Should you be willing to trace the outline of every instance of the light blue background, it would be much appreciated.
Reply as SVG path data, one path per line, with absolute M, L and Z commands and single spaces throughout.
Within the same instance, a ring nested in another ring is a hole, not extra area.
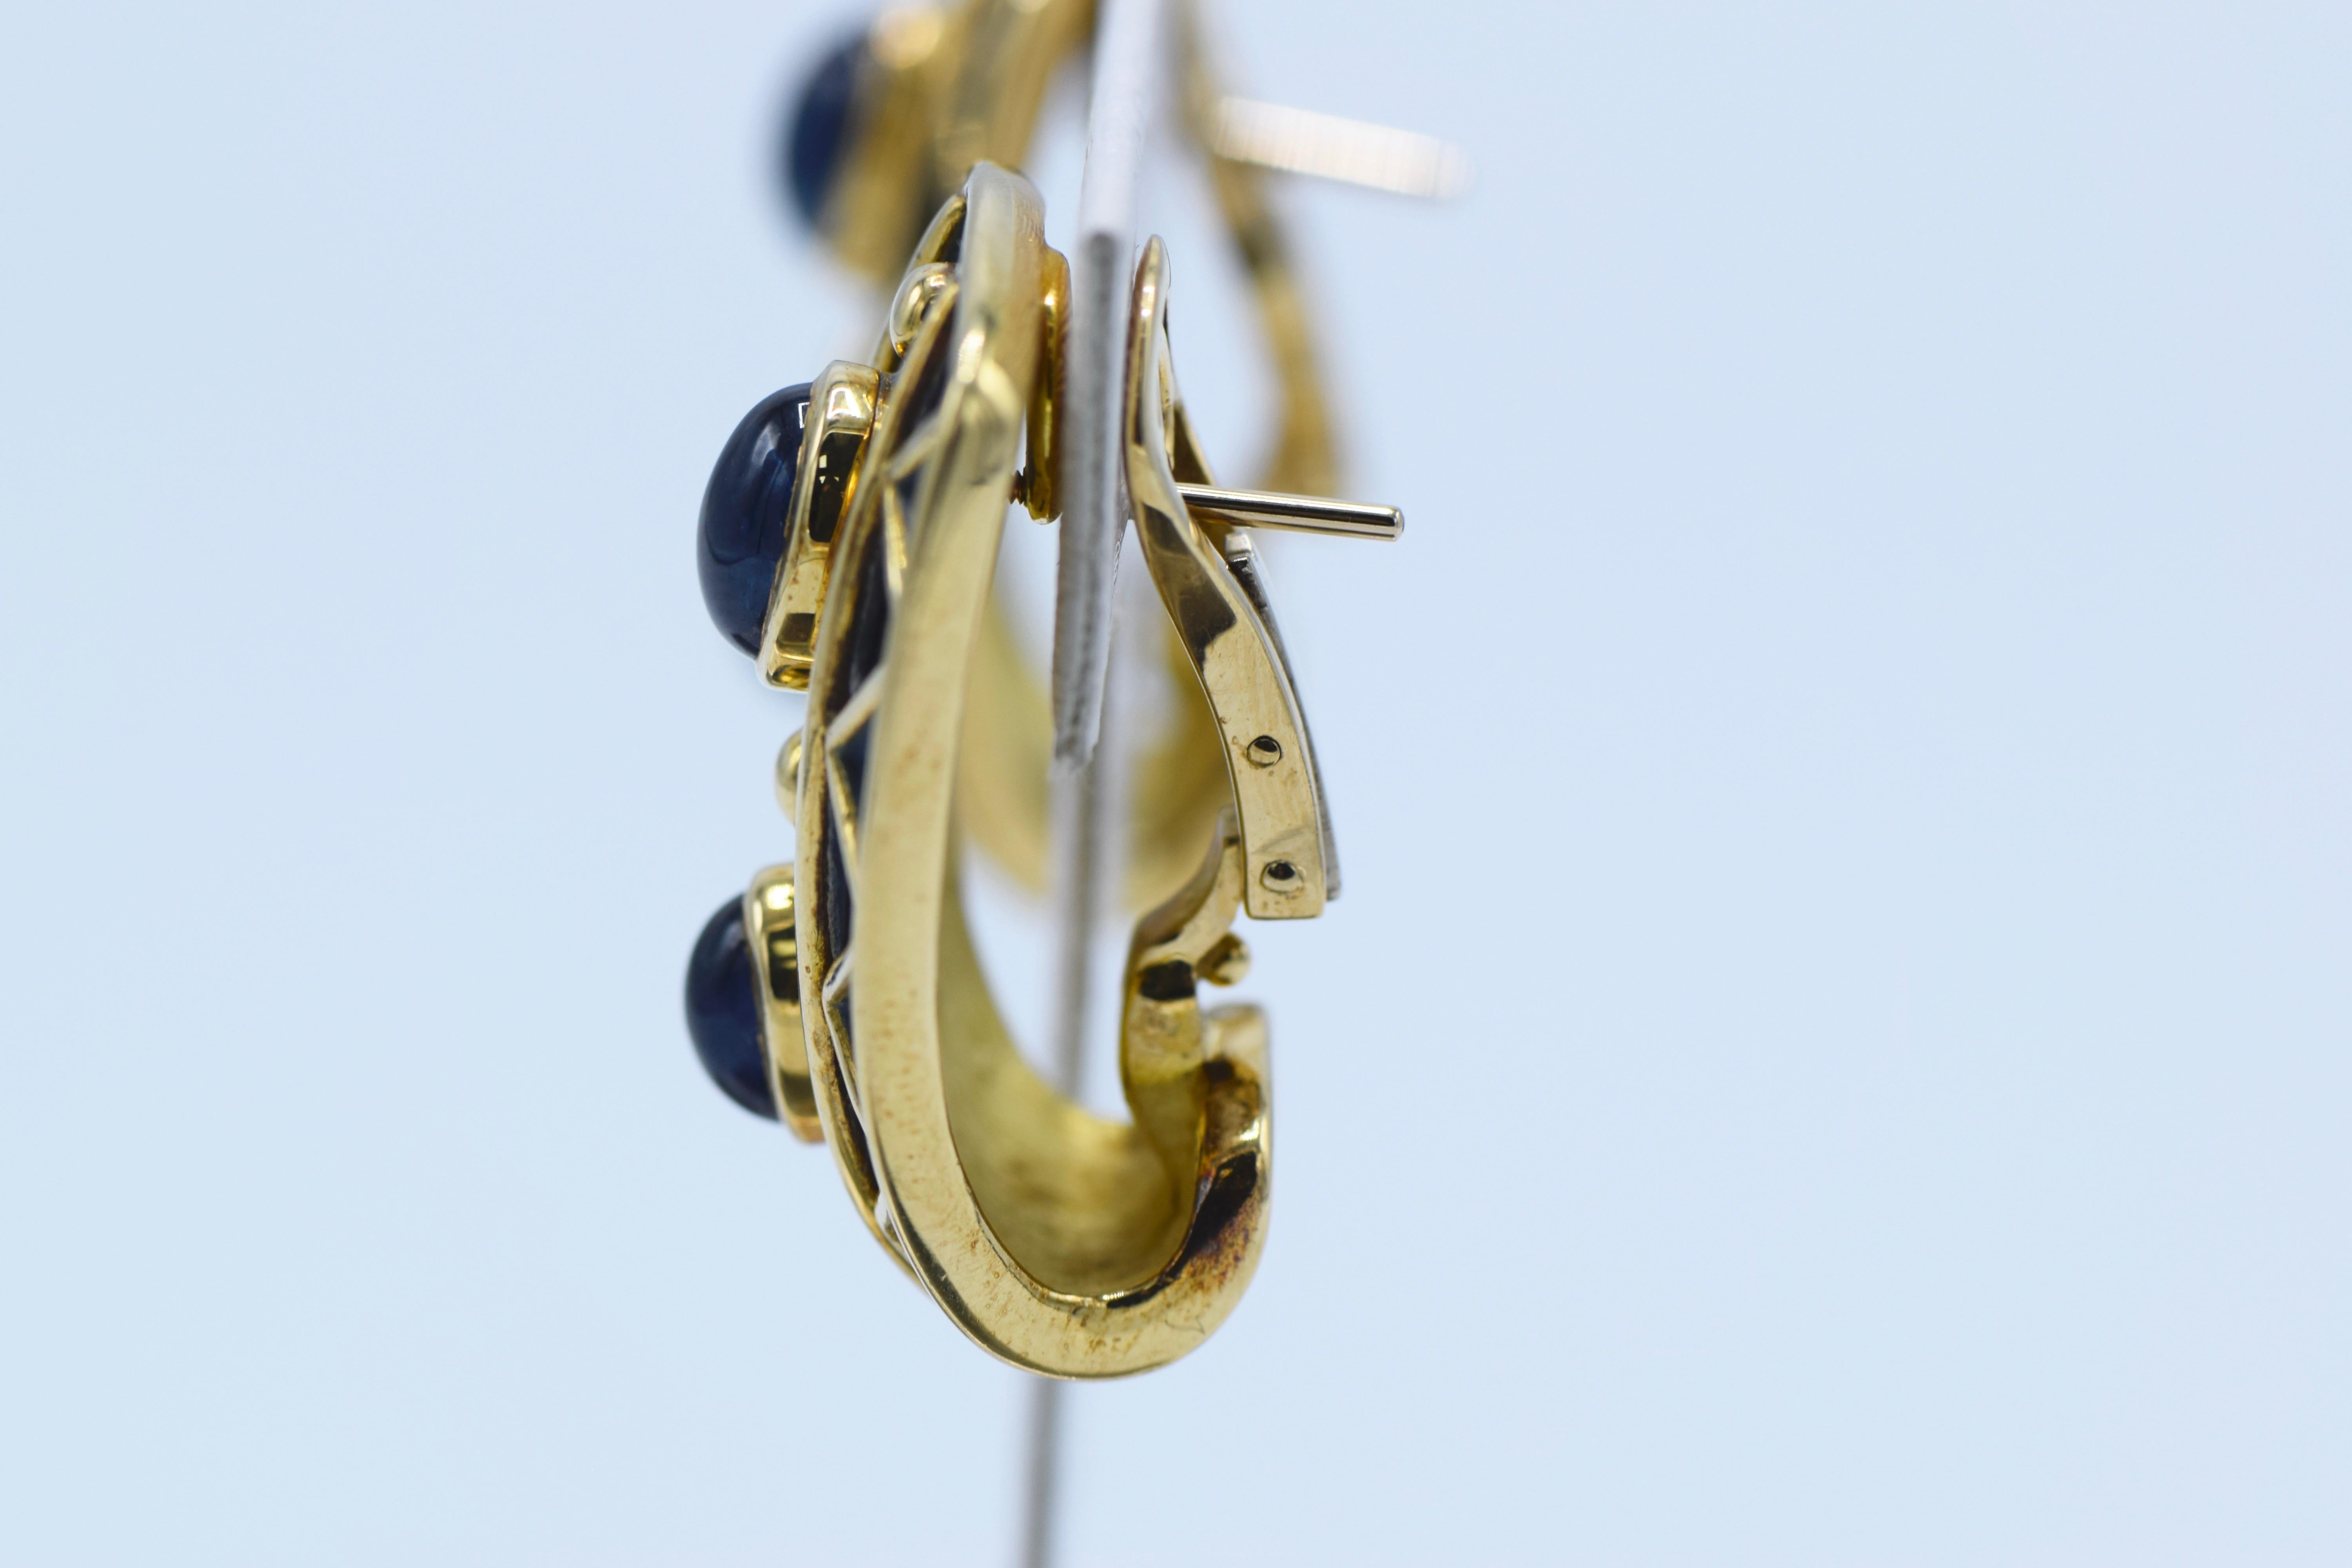
M 1225 6 L 1243 80 L 1265 96 L 1443 133 L 1472 150 L 1480 183 L 1448 208 L 1296 190 L 1363 494 L 1408 510 L 1402 547 L 1293 546 L 1277 584 L 1337 800 L 1349 890 L 1321 923 L 1252 933 L 1276 1036 L 1281 1160 L 1274 1238 L 1244 1309 L 1177 1369 L 1075 1396 L 1071 1563 L 2341 1563 L 2352 1554 L 2352 15 L 2337 5 Z M 17 6 L 0 26 L 0 1559 L 28 1563 L 994 1563 L 1011 1550 L 1018 1379 L 964 1344 L 862 1234 L 824 1159 L 731 1110 L 699 1079 L 680 1034 L 677 976 L 698 921 L 784 842 L 764 773 L 791 713 L 705 624 L 688 547 L 707 464 L 745 406 L 858 341 L 861 299 L 780 221 L 762 157 L 780 86 L 845 13 L 767 6 Z M 1262 401 L 1224 261 L 1171 179 L 1186 386 L 1239 471 Z

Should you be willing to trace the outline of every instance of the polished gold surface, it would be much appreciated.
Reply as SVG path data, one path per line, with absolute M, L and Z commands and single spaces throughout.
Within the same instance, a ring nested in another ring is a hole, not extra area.
M 1032 389 L 1027 416 L 1025 461 L 1015 479 L 1015 494 L 1034 520 L 1050 522 L 1059 515 L 1060 420 L 1058 412 L 1063 392 L 1063 373 L 1070 299 L 1070 269 L 1066 258 L 1049 248 L 1039 315 L 1040 372 Z
M 1051 342 L 1038 328 L 1053 270 L 1035 192 L 1017 177 L 983 163 L 918 267 L 952 258 L 954 287 L 933 289 L 887 368 L 819 625 L 797 780 L 797 955 L 812 1099 L 845 1183 L 870 1227 L 967 1334 L 1005 1360 L 1054 1376 L 1108 1377 L 1165 1363 L 1199 1343 L 1239 1300 L 1263 1243 L 1271 1157 L 1263 1018 L 1251 1008 L 1202 1009 L 1199 983 L 1239 979 L 1248 957 L 1229 929 L 1236 910 L 1260 900 L 1265 868 L 1286 853 L 1311 887 L 1283 897 L 1282 914 L 1321 898 L 1311 794 L 1302 816 L 1297 764 L 1195 841 L 1196 874 L 1140 922 L 1129 958 L 1121 1031 L 1122 1079 L 1134 1121 L 1109 1122 L 1060 1097 L 1013 1047 L 980 972 L 956 889 L 958 754 L 973 738 L 967 696 L 980 679 L 992 575 L 1034 386 Z M 1279 657 L 1225 563 L 1173 502 L 1197 547 L 1181 563 L 1188 593 L 1223 578 L 1241 629 L 1191 633 L 1213 698 L 1278 729 L 1291 757 L 1306 756 L 1304 729 L 1265 707 L 1287 699 Z M 1267 840 L 1272 800 L 1289 805 L 1288 839 Z
M 1093 26 L 1093 0 L 967 0 L 952 5 L 899 5 L 883 11 L 869 31 L 867 60 L 855 89 L 848 157 L 818 226 L 842 263 L 883 285 L 894 279 L 930 214 L 962 184 L 968 169 L 983 160 L 1015 168 L 1025 160 L 1040 106 L 1055 70 L 1086 40 Z
M 889 7 L 869 30 L 866 59 L 854 89 L 851 113 L 855 131 L 817 226 L 837 258 L 852 270 L 881 281 L 895 277 L 928 215 L 937 207 L 932 172 L 937 144 L 936 109 L 958 67 L 961 17 L 941 7 L 918 5 Z
M 778 753 L 772 780 L 775 797 L 787 821 L 792 820 L 795 813 L 799 788 L 799 775 L 802 755 L 802 736 L 797 731 L 787 737 Z
M 832 545 L 858 471 L 858 458 L 871 427 L 877 377 L 872 367 L 835 361 L 812 383 L 799 464 L 808 481 L 796 482 L 787 526 L 787 538 L 763 627 L 761 665 L 767 681 L 794 690 L 806 689 L 818 611 L 824 600 Z
M 935 203 L 963 185 L 969 170 L 984 161 L 1014 170 L 1026 162 L 1042 101 L 1058 68 L 1085 46 L 1095 26 L 1094 0 L 967 0 L 959 9 L 963 44 L 961 66 L 943 106 L 935 142 L 930 201 Z
M 1336 864 L 1309 736 L 1266 605 L 1186 506 L 1171 460 L 1171 446 L 1195 485 L 1213 483 L 1184 416 L 1168 351 L 1165 327 L 1170 279 L 1165 246 L 1156 236 L 1147 246 L 1136 276 L 1128 359 L 1125 428 L 1127 480 L 1139 540 L 1155 584 L 1215 717 L 1248 867 L 1243 893 L 1251 916 L 1260 919 L 1311 918 L 1336 891 Z
M 1026 159 L 1043 99 L 1055 71 L 1087 44 L 1096 21 L 1092 0 L 964 0 L 959 5 L 892 8 L 873 24 L 866 76 L 858 85 L 852 153 L 820 226 L 843 262 L 881 283 L 898 280 L 887 346 L 873 362 L 886 374 L 938 279 L 900 270 L 910 247 L 935 259 L 940 209 L 980 160 L 1015 169 Z M 1280 492 L 1326 491 L 1335 487 L 1338 465 L 1311 326 L 1284 228 L 1268 195 L 1264 171 L 1217 143 L 1222 91 L 1193 4 L 1171 5 L 1175 86 L 1185 127 L 1207 163 L 1213 195 L 1250 282 L 1279 396 L 1261 482 Z M 968 716 L 960 820 L 967 837 L 1024 887 L 1043 891 L 1047 858 L 1052 723 L 1047 691 L 994 606 L 974 655 L 982 668 Z M 1160 638 L 1158 655 L 1175 700 L 1129 775 L 1124 903 L 1148 909 L 1190 874 L 1200 840 L 1227 800 L 1213 717 L 1200 699 L 1189 657 L 1173 638 Z M 1053 409 L 1060 353 L 1045 352 L 1028 416 L 1029 457 L 1017 474 L 1013 493 L 1040 520 L 1055 515 Z M 1040 334 L 1057 341 L 1067 295 L 1067 266 L 1049 249 Z M 806 658 L 796 643 L 770 665 L 779 684 L 804 683 Z
M 832 364 L 815 384 L 761 667 L 772 682 L 809 691 L 804 727 L 777 757 L 774 784 L 799 843 L 796 867 L 764 871 L 745 899 L 777 1105 L 794 1131 L 825 1141 L 864 1223 L 965 1333 L 1006 1361 L 1057 1377 L 1110 1377 L 1165 1363 L 1198 1344 L 1238 1302 L 1262 1247 L 1272 1173 L 1265 1026 L 1253 1007 L 1202 1008 L 1198 987 L 1238 984 L 1251 965 L 1234 918 L 1307 919 L 1339 892 L 1338 863 L 1314 749 L 1251 542 L 1254 526 L 1392 539 L 1403 524 L 1395 510 L 1326 500 L 1332 447 L 1298 288 L 1255 170 L 1212 156 L 1212 182 L 1254 285 L 1282 393 L 1268 491 L 1218 488 L 1178 390 L 1167 339 L 1168 256 L 1154 238 L 1134 276 L 1121 420 L 1124 473 L 1144 561 L 1167 616 L 1157 637 L 1177 700 L 1132 767 L 1127 897 L 1143 914 L 1128 953 L 1118 1044 L 1129 1121 L 1097 1117 L 1050 1088 L 1012 1042 L 982 975 L 959 892 L 961 847 L 972 841 L 1033 887 L 1045 880 L 1049 704 L 991 588 L 1010 506 L 1051 521 L 1058 512 L 1069 268 L 1045 240 L 1037 193 L 997 163 L 1024 152 L 1047 77 L 1093 24 L 1086 0 L 970 0 L 951 8 L 892 12 L 875 26 L 857 148 L 827 230 L 854 261 L 892 233 L 907 247 L 869 365 Z M 1215 90 L 1191 5 L 1178 4 L 1179 84 L 1193 118 Z M 898 206 L 911 191 L 940 198 L 927 223 Z
M 1179 109 L 1190 138 L 1204 151 L 1212 192 L 1251 284 L 1279 393 L 1274 446 L 1262 464 L 1258 483 L 1263 489 L 1297 493 L 1328 493 L 1339 488 L 1340 462 L 1309 313 L 1285 227 L 1269 196 L 1266 172 L 1250 162 L 1218 150 L 1221 112 L 1228 100 L 1222 89 L 1197 0 L 1177 0 L 1172 8 Z
M 817 1142 L 823 1136 L 807 1055 L 801 997 L 793 872 L 791 866 L 772 867 L 758 874 L 744 898 L 744 919 L 761 1005 L 761 1024 L 779 1120 L 803 1142 Z
M 1051 720 L 1045 685 L 1021 647 L 999 596 L 992 598 L 974 652 L 974 679 L 967 707 L 964 749 L 959 760 L 958 821 L 966 837 L 1026 890 L 1042 896 L 1047 883 Z M 1139 625 L 1131 633 L 1153 645 L 1167 678 L 1168 714 L 1140 746 L 1128 785 L 1129 836 L 1121 885 L 1124 906 L 1131 911 L 1150 908 L 1187 879 L 1197 859 L 1199 842 L 1229 802 L 1215 723 L 1172 626 Z

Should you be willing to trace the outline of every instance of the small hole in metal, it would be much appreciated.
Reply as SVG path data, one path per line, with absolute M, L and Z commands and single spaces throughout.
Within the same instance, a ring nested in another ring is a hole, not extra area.
M 1272 735 L 1261 734 L 1249 742 L 1245 749 L 1245 754 L 1252 763 L 1259 767 L 1269 767 L 1281 761 L 1284 752 L 1280 742 Z

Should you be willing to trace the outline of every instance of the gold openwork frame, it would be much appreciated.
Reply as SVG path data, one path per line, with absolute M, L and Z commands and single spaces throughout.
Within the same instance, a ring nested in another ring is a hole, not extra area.
M 1137 926 L 1123 994 L 1120 1069 L 1132 1121 L 1108 1121 L 1062 1098 L 1027 1065 L 1005 1031 L 974 954 L 958 891 L 955 795 L 991 583 L 1035 384 L 1051 352 L 1043 317 L 1054 266 L 1036 192 L 1018 176 L 982 163 L 925 233 L 899 297 L 920 296 L 884 340 L 872 433 L 834 555 L 814 657 L 796 779 L 795 951 L 808 1078 L 819 1122 L 858 1210 L 884 1245 L 971 1338 L 1004 1360 L 1052 1376 L 1105 1378 L 1164 1365 L 1196 1346 L 1231 1312 L 1257 1265 L 1268 1209 L 1271 1149 L 1265 1021 L 1255 1007 L 1202 1008 L 1198 985 L 1237 979 L 1247 958 L 1229 926 L 1244 901 L 1276 914 L 1310 913 L 1324 891 L 1310 753 L 1275 644 L 1222 554 L 1181 510 L 1152 527 L 1171 537 L 1150 559 L 1187 574 L 1167 602 L 1208 592 L 1221 627 L 1174 616 L 1226 732 L 1277 735 L 1294 763 L 1287 773 L 1229 757 L 1252 778 L 1240 804 L 1195 845 L 1199 870 Z M 1299 889 L 1278 895 L 1265 879 L 1277 859 L 1299 872 Z

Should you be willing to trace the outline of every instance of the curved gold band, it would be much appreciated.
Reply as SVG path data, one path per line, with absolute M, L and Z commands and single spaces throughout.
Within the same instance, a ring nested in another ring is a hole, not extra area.
M 798 786 L 794 914 L 801 1018 L 817 1117 L 867 1224 L 967 1334 L 998 1355 L 1040 1373 L 1081 1378 L 1139 1372 L 1184 1354 L 1231 1311 L 1256 1263 L 1267 1206 L 1270 1142 L 1263 1019 L 1253 1008 L 1202 1009 L 1197 984 L 1242 967 L 1230 923 L 1242 904 L 1278 899 L 1263 879 L 1276 859 L 1320 868 L 1311 789 L 1271 814 L 1244 791 L 1241 815 L 1195 844 L 1199 872 L 1139 925 L 1130 952 L 1121 1032 L 1122 1076 L 1133 1122 L 1097 1118 L 1048 1088 L 1015 1050 L 979 972 L 957 894 L 955 797 L 984 619 L 992 570 L 1044 341 L 1038 313 L 1050 263 L 1036 193 L 1019 177 L 982 163 L 927 236 L 917 266 L 952 261 L 953 287 L 937 289 L 899 358 L 883 366 L 871 439 L 839 538 L 814 650 Z M 1243 656 L 1258 623 L 1243 612 L 1214 634 L 1185 636 L 1218 713 L 1274 679 L 1286 700 L 1278 648 L 1261 637 L 1255 664 Z M 1183 591 L 1247 611 L 1246 594 L 1196 529 Z M 1321 901 L 1319 880 L 1276 912 L 1304 913 Z M 1312 779 L 1302 725 L 1297 735 L 1297 777 Z M 1239 706 L 1242 728 L 1286 721 Z M 1290 836 L 1257 842 L 1277 817 Z

